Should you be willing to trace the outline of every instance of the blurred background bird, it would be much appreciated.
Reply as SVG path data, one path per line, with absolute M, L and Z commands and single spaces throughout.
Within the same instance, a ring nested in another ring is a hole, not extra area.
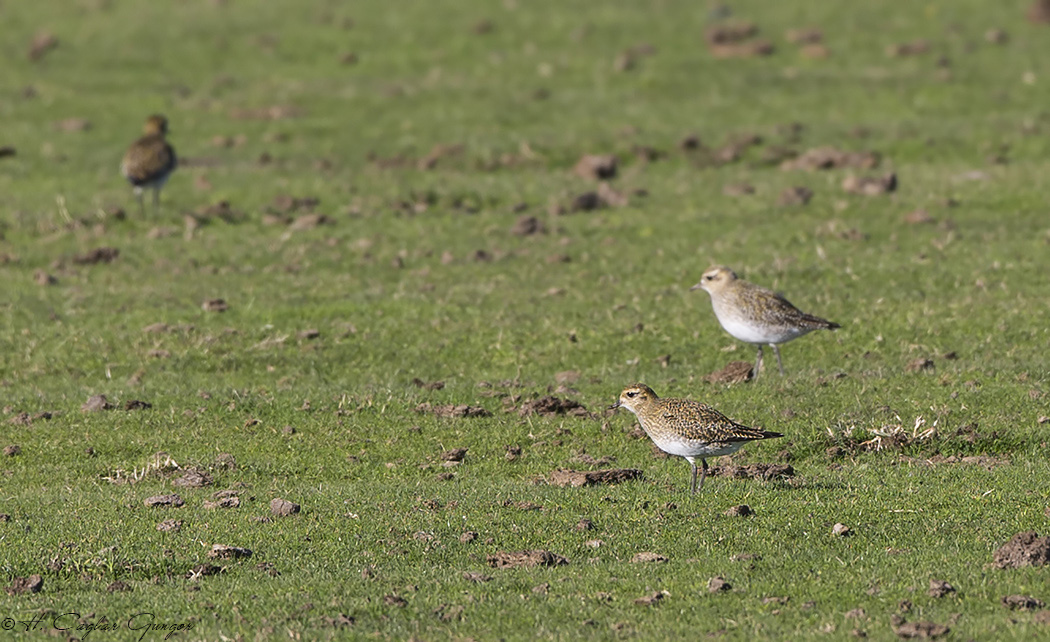
M 143 127 L 143 136 L 134 142 L 125 153 L 121 166 L 122 173 L 132 186 L 140 205 L 140 209 L 144 215 L 143 190 L 153 189 L 154 210 L 159 210 L 159 192 L 176 167 L 177 162 L 174 148 L 167 142 L 168 120 L 162 115 L 151 115 L 146 121 Z

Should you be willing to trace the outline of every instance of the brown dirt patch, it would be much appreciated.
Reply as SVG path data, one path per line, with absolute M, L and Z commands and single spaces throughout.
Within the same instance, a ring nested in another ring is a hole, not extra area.
M 781 192 L 777 202 L 778 205 L 783 207 L 790 206 L 802 206 L 807 204 L 812 198 L 814 194 L 811 189 L 801 186 L 790 187 Z
M 94 412 L 113 409 L 115 407 L 109 403 L 105 395 L 94 395 L 87 400 L 81 407 L 81 412 Z
M 208 558 L 219 559 L 237 559 L 250 557 L 254 554 L 250 549 L 220 544 L 214 544 L 208 554 Z
M 889 57 L 903 57 L 921 55 L 930 52 L 930 42 L 921 38 L 910 42 L 889 44 L 886 48 L 886 55 Z
M 894 628 L 894 632 L 898 637 L 905 638 L 936 638 L 946 635 L 950 630 L 949 626 L 926 621 L 919 621 L 917 622 L 904 622 Z
M 617 175 L 618 163 L 616 156 L 612 155 L 598 155 L 586 154 L 580 158 L 573 168 L 573 173 L 583 178 L 593 180 L 605 180 L 613 178 Z
M 639 552 L 632 556 L 630 563 L 663 563 L 668 561 L 668 558 L 659 554 L 651 552 Z
M 585 486 L 615 484 L 636 479 L 642 479 L 643 471 L 636 469 L 609 469 L 593 471 L 581 471 L 560 469 L 550 473 L 550 484 L 562 487 L 581 487 Z
M 171 484 L 176 487 L 197 488 L 210 485 L 213 481 L 212 477 L 207 473 L 201 470 L 194 468 L 188 468 L 178 477 L 172 480 Z
M 440 457 L 442 461 L 453 462 L 462 462 L 468 452 L 468 448 L 455 448 L 443 452 Z
M 446 383 L 442 381 L 426 382 L 419 378 L 414 378 L 411 383 L 418 388 L 431 391 L 444 389 Z
M 707 587 L 709 592 L 714 593 L 722 592 L 731 590 L 732 586 L 723 577 L 717 576 L 709 579 Z
M 11 457 L 19 455 L 21 452 L 21 447 L 18 445 L 9 445 L 4 447 L 3 452 L 5 456 Z
M 792 466 L 787 464 L 763 463 L 754 463 L 741 466 L 731 464 L 711 467 L 708 476 L 718 476 L 742 479 L 756 479 L 767 480 L 778 478 L 794 476 L 795 472 Z
M 123 404 L 123 409 L 127 411 L 144 410 L 152 408 L 152 404 L 148 402 L 140 400 L 134 400 L 129 400 Z
M 836 536 L 845 537 L 852 535 L 852 531 L 849 527 L 841 523 L 837 523 L 833 525 L 831 530 L 832 534 Z
M 119 249 L 110 247 L 101 247 L 92 250 L 84 254 L 74 256 L 72 260 L 74 264 L 81 265 L 92 265 L 101 263 L 108 264 L 118 258 L 120 253 Z
M 8 423 L 18 426 L 31 426 L 35 421 L 42 420 L 50 420 L 54 415 L 54 413 L 48 411 L 44 411 L 31 414 L 27 412 L 21 412 L 8 419 Z
M 1028 9 L 1025 14 L 1027 19 L 1034 24 L 1050 24 L 1050 0 L 1036 0 Z
M 909 362 L 905 367 L 905 371 L 909 373 L 923 372 L 935 370 L 936 366 L 934 360 L 929 358 L 921 357 Z
M 780 169 L 789 171 L 793 170 L 816 171 L 843 168 L 872 169 L 878 166 L 881 159 L 878 153 L 870 151 L 850 152 L 828 146 L 824 146 L 808 150 L 796 158 L 785 161 L 780 164 Z
M 1050 537 L 1040 537 L 1035 531 L 1026 531 L 1015 534 L 1008 543 L 996 550 L 993 556 L 993 565 L 998 568 L 1016 568 L 1028 566 L 1040 567 L 1050 563 Z
M 1012 610 L 1019 610 L 1030 611 L 1038 609 L 1045 606 L 1044 602 L 1034 597 L 1021 595 L 1009 595 L 1001 598 L 1001 604 L 1005 607 Z
M 334 224 L 334 220 L 323 214 L 303 214 L 295 219 L 289 224 L 288 229 L 295 231 L 314 229 L 323 225 L 327 225 Z
M 523 215 L 517 219 L 515 223 L 511 228 L 511 233 L 516 236 L 529 236 L 546 233 L 546 227 L 536 216 Z
M 737 505 L 726 510 L 724 514 L 730 517 L 743 517 L 752 516 L 756 513 L 747 505 Z
M 666 596 L 666 592 L 652 592 L 654 593 L 635 599 L 634 604 L 642 606 L 652 606 L 658 603 Z
M 157 524 L 157 530 L 161 532 L 179 532 L 183 524 L 182 520 L 167 519 Z
M 566 565 L 570 561 L 566 558 L 547 550 L 529 550 L 517 552 L 499 552 L 488 556 L 486 560 L 489 566 L 495 568 L 505 568 Z
M 167 494 L 165 495 L 152 496 L 144 500 L 144 505 L 147 507 L 179 507 L 184 505 L 184 501 L 178 494 Z
M 719 384 L 721 383 L 730 384 L 740 383 L 750 381 L 753 377 L 753 367 L 750 362 L 740 361 L 732 361 L 720 370 L 710 373 L 703 378 L 704 382 Z
M 940 598 L 956 592 L 956 590 L 952 585 L 945 581 L 941 580 L 931 579 L 929 583 L 928 595 L 935 598 Z
M 523 417 L 532 415 L 553 416 L 565 415 L 579 417 L 590 417 L 591 415 L 583 405 L 576 401 L 547 395 L 540 398 L 523 403 L 518 410 L 518 414 Z
M 848 176 L 842 181 L 842 189 L 848 193 L 871 196 L 875 196 L 894 192 L 898 187 L 898 180 L 896 174 L 891 172 L 879 177 L 872 177 L 868 176 L 860 177 L 852 175 Z
M 222 567 L 209 564 L 201 564 L 192 568 L 186 575 L 186 579 L 196 580 L 205 577 L 216 575 L 223 571 Z
M 482 583 L 490 581 L 493 579 L 492 577 L 478 572 L 472 571 L 463 571 L 462 576 L 465 580 L 476 583 Z
M 113 582 L 107 586 L 106 590 L 111 593 L 118 592 L 128 592 L 132 590 L 132 587 L 123 581 L 118 580 Z
M 203 302 L 201 306 L 202 310 L 209 312 L 226 312 L 229 308 L 228 302 L 221 298 L 217 298 L 213 299 L 208 299 Z
M 27 53 L 28 59 L 33 62 L 40 60 L 46 54 L 57 47 L 60 44 L 58 38 L 50 32 L 41 31 L 34 36 Z
M 269 208 L 270 211 L 283 214 L 294 213 L 301 211 L 313 211 L 320 203 L 320 199 L 312 196 L 302 197 L 296 197 L 285 194 L 275 196 Z
M 27 593 L 39 593 L 43 587 L 43 579 L 39 574 L 35 574 L 28 577 L 14 577 L 11 585 L 5 587 L 5 592 L 9 595 L 21 595 Z
M 277 516 L 286 516 L 296 514 L 300 512 L 301 508 L 299 504 L 280 498 L 274 498 L 270 503 L 270 508 L 272 513 Z
M 210 510 L 235 508 L 240 506 L 240 498 L 235 495 L 224 495 L 215 500 L 205 500 L 203 503 L 203 508 Z
M 487 417 L 492 416 L 490 412 L 484 408 L 462 404 L 432 405 L 428 402 L 424 402 L 415 408 L 415 412 L 420 413 L 431 413 L 438 417 L 445 418 L 466 418 Z

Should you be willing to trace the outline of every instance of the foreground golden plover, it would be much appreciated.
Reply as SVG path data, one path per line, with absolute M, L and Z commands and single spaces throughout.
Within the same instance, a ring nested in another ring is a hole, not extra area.
M 715 266 L 708 269 L 692 290 L 701 289 L 709 292 L 715 314 L 723 328 L 736 339 L 759 346 L 754 371 L 756 377 L 762 368 L 764 343 L 770 345 L 775 352 L 780 373 L 784 374 L 780 352 L 778 346 L 815 330 L 840 328 L 838 324 L 800 311 L 780 294 L 738 278 L 732 270 L 723 266 Z
M 144 213 L 143 190 L 152 188 L 154 208 L 159 208 L 159 192 L 175 168 L 177 162 L 174 149 L 166 140 L 168 122 L 163 115 L 152 115 L 146 121 L 143 127 L 143 135 L 130 146 L 124 156 L 121 166 L 122 173 L 131 184 L 141 209 Z
M 749 427 L 733 422 L 708 404 L 682 399 L 661 399 L 646 385 L 639 383 L 626 387 L 621 393 L 619 399 L 611 408 L 625 408 L 635 414 L 643 430 L 662 451 L 683 457 L 691 464 L 691 492 L 695 494 L 698 488 L 696 459 L 700 460 L 703 469 L 698 483 L 701 488 L 708 471 L 707 457 L 711 457 L 732 454 L 749 441 L 779 437 L 783 434 Z

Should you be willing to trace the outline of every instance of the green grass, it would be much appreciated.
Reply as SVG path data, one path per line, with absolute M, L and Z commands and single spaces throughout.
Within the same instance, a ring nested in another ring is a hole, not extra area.
M 1023 3 L 735 3 L 732 18 L 754 20 L 777 49 L 769 58 L 714 60 L 702 32 L 720 19 L 707 3 L 653 2 L 356 3 L 271 1 L 151 3 L 47 0 L 0 5 L 6 78 L 0 96 L 0 143 L 17 149 L 0 163 L 0 443 L 22 448 L 0 464 L 0 582 L 41 573 L 42 593 L 0 597 L 0 616 L 24 622 L 45 614 L 34 640 L 64 612 L 117 624 L 117 631 L 72 632 L 82 639 L 140 639 L 126 624 L 138 612 L 194 626 L 171 639 L 674 639 L 851 639 L 854 628 L 874 639 L 893 639 L 892 616 L 950 624 L 950 639 L 1029 640 L 1050 635 L 1032 614 L 1004 609 L 1000 597 L 1024 593 L 1049 602 L 1044 569 L 995 570 L 991 553 L 1019 530 L 1047 531 L 1048 346 L 1046 177 L 1050 172 L 1043 27 L 1025 22 Z M 643 380 L 660 394 L 705 400 L 740 422 L 782 432 L 782 441 L 748 445 L 735 462 L 790 461 L 797 475 L 780 482 L 713 478 L 692 498 L 684 461 L 653 458 L 649 442 L 632 439 L 633 417 L 604 411 L 624 385 Z M 716 261 L 844 326 L 784 346 L 787 374 L 731 386 L 703 383 L 705 374 L 755 354 L 719 328 L 705 293 L 687 289 Z M 162 211 L 141 216 L 116 168 L 143 118 L 164 112 L 182 164 L 164 191 Z M 849 170 L 787 173 L 761 161 L 764 150 L 776 146 L 875 149 L 900 180 L 899 191 L 879 198 L 845 194 L 840 185 Z M 621 165 L 611 187 L 631 196 L 627 207 L 556 215 L 551 210 L 595 186 L 570 172 L 584 153 L 615 153 Z M 583 452 L 645 471 L 642 480 L 609 487 L 569 489 L 539 483 Z M 301 231 L 263 221 L 277 195 L 315 196 L 331 224 Z M 556 374 L 573 369 L 580 377 L 559 395 L 583 402 L 592 418 L 519 416 L 514 406 L 557 389 Z M 158 451 L 215 477 L 205 489 L 172 488 L 173 474 L 153 473 L 132 484 L 109 481 L 145 467 Z M 747 132 L 764 139 L 734 164 L 699 164 L 676 147 L 691 132 L 712 150 Z M 489 554 L 547 548 L 571 561 L 553 568 L 491 569 Z M 831 57 L 805 60 L 783 32 L 806 25 L 822 28 Z M 874 452 L 856 444 L 921 421 L 933 437 Z M 422 403 L 481 405 L 491 417 L 445 420 L 414 410 Z M 240 215 L 186 232 L 183 215 L 224 200 Z M 616 54 L 646 42 L 656 49 L 626 73 L 614 70 Z M 790 186 L 808 186 L 816 195 L 806 207 L 777 206 L 778 195 Z M 248 547 L 251 559 L 215 562 L 206 558 L 212 543 Z M 931 44 L 926 55 L 891 59 L 885 46 L 922 38 Z M 54 33 L 59 46 L 34 63 L 25 55 L 35 33 Z M 72 258 L 103 245 L 120 249 L 113 264 L 79 265 Z M 301 514 L 259 522 L 276 496 L 302 504 Z M 539 217 L 548 233 L 522 238 L 509 232 L 522 213 Z M 202 504 L 221 489 L 240 490 L 240 508 L 210 510 Z M 921 463 L 937 454 L 994 456 L 991 465 Z M 145 498 L 175 491 L 187 502 L 182 508 L 146 508 Z M 464 145 L 424 171 L 415 163 L 438 145 Z M 940 599 L 926 595 L 930 579 L 948 580 L 958 592 Z M 118 409 L 85 414 L 80 405 L 103 393 Z M 185 579 L 202 562 L 224 567 L 219 576 Z M 280 120 L 244 116 L 274 105 L 292 112 Z M 443 467 L 442 451 L 469 448 L 460 466 Z M 754 196 L 726 197 L 725 184 L 754 184 Z M 666 156 L 646 164 L 631 150 L 652 145 Z M 903 217 L 923 207 L 936 223 L 907 225 Z M 87 131 L 61 131 L 56 122 L 87 118 Z M 984 41 L 990 26 L 1010 33 L 1003 46 Z M 666 563 L 631 563 L 644 550 L 666 556 Z M 201 310 L 214 297 L 230 303 L 224 314 Z M 934 371 L 908 372 L 917 358 L 933 358 Z M 757 512 L 750 519 L 724 515 L 741 503 Z M 730 581 L 729 592 L 707 592 L 715 575 Z M 168 517 L 184 521 L 178 533 L 156 530 Z M 124 411 L 129 400 L 147 400 L 151 410 Z M 416 387 L 415 379 L 445 382 L 439 391 Z M 25 427 L 12 418 L 50 411 Z M 836 522 L 852 528 L 849 538 L 830 534 Z M 784 133 L 796 121 L 804 126 L 795 142 Z M 664 591 L 653 607 L 634 600 Z M 38 286 L 38 270 L 58 281 Z

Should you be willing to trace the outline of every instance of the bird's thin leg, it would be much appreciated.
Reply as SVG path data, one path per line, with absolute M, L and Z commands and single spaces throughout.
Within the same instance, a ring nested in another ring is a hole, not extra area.
M 763 346 L 759 343 L 758 347 L 756 360 L 754 368 L 754 376 L 756 379 L 761 370 L 763 362 Z
M 705 477 L 706 478 L 708 470 L 708 465 L 705 458 L 701 458 L 702 470 L 699 482 L 699 488 L 702 488 Z M 695 471 L 695 464 L 694 469 Z
M 776 355 L 779 369 L 781 376 L 785 376 L 785 372 L 782 363 L 781 355 L 779 349 L 779 347 L 775 344 L 770 344 L 774 351 Z
M 691 494 L 695 494 L 697 490 L 697 467 L 694 459 L 690 458 L 689 462 L 691 466 Z
M 145 216 L 145 212 L 144 197 L 142 191 L 139 189 L 135 189 L 135 195 L 137 200 L 140 207 L 140 215 L 144 217 Z
M 155 212 L 159 212 L 159 208 L 160 198 L 159 200 L 160 189 L 153 189 L 153 204 Z

